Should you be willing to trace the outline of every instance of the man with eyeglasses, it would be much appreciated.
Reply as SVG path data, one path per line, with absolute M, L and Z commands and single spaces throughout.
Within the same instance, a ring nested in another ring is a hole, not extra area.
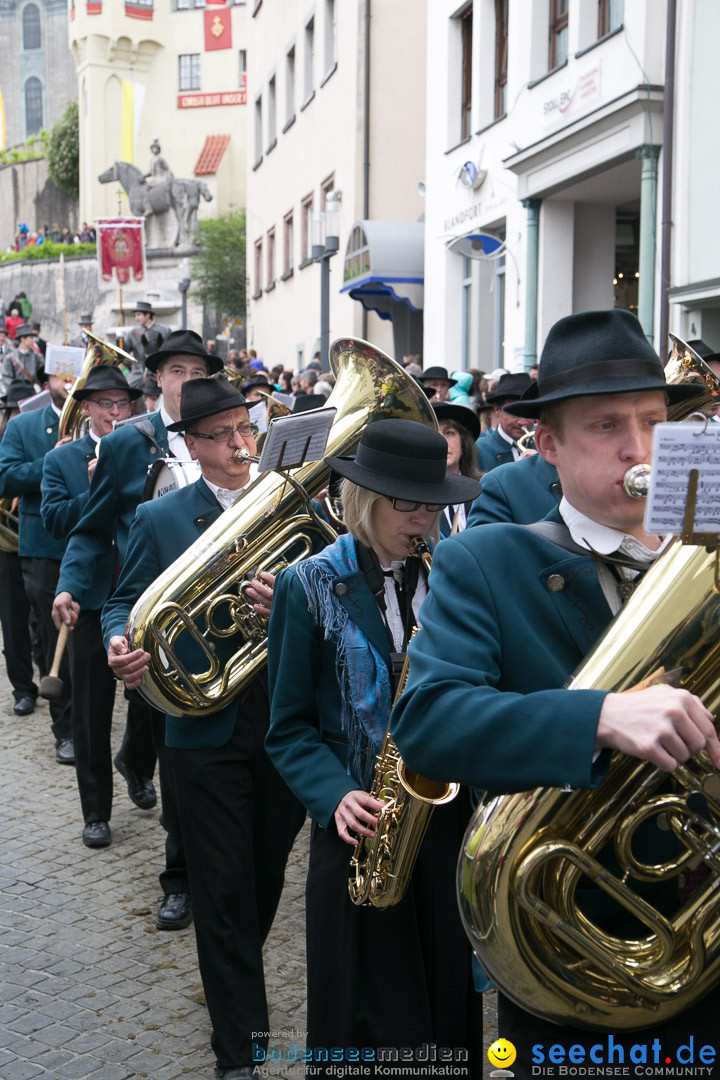
M 104 585 L 113 568 L 112 549 L 108 548 L 96 562 L 94 580 L 67 644 L 73 693 L 71 711 L 78 788 L 84 823 L 82 842 L 90 848 L 107 847 L 111 841 L 110 827 L 113 787 L 111 747 L 111 731 L 115 692 L 115 681 L 106 666 L 99 611 L 105 598 Z M 90 371 L 84 386 L 72 391 L 72 397 L 82 403 L 89 422 L 87 433 L 81 438 L 56 448 L 45 457 L 43 465 L 41 514 L 45 527 L 56 538 L 64 541 L 81 517 L 89 499 L 91 480 L 97 465 L 101 439 L 111 434 L 115 423 L 130 416 L 133 402 L 142 392 L 131 388 L 118 368 L 100 365 Z M 142 780 L 135 792 L 135 803 L 143 809 L 150 809 L 157 801 L 152 779 L 156 757 L 149 728 L 137 711 L 129 709 L 126 729 L 120 756 Z
M 270 714 L 264 673 L 230 704 L 202 718 L 166 716 L 166 736 L 175 783 L 193 905 L 199 966 L 213 1029 L 212 1044 L 218 1062 L 217 1077 L 252 1077 L 252 1066 L 247 1066 L 251 1034 L 269 1030 L 261 949 L 271 927 L 283 886 L 286 860 L 305 813 L 274 768 L 263 748 Z M 255 478 L 255 427 L 251 425 L 244 397 L 225 378 L 188 380 L 182 388 L 181 417 L 169 430 L 182 433 L 191 456 L 201 464 L 202 476 L 195 483 L 140 506 L 130 533 L 126 562 L 116 591 L 103 609 L 103 627 L 110 666 L 130 689 L 138 687 L 151 656 L 140 649 L 129 652 L 125 628 L 130 611 L 144 590 L 196 540 L 205 529 L 240 498 Z M 271 589 L 255 581 L 249 595 L 259 613 L 268 614 Z M 272 575 L 262 575 L 266 583 L 272 583 Z
M 126 424 L 104 438 L 86 506 L 81 517 L 69 536 L 52 611 L 57 624 L 75 625 L 79 612 L 87 605 L 98 584 L 95 565 L 113 552 L 104 579 L 99 605 L 111 594 L 114 577 L 125 562 L 130 527 L 143 494 L 149 467 L 160 458 L 170 455 L 190 461 L 190 453 L 180 435 L 169 431 L 169 426 L 180 418 L 180 400 L 183 384 L 190 379 L 205 378 L 222 370 L 222 360 L 207 354 L 200 336 L 188 329 L 170 332 L 161 349 L 146 358 L 146 368 L 155 374 L 164 400 L 161 407 L 137 422 Z M 171 771 L 165 767 L 164 717 L 141 701 L 131 701 L 131 707 L 138 710 L 152 729 L 158 759 L 164 824 L 166 831 L 166 865 L 159 879 L 164 894 L 156 918 L 157 929 L 174 930 L 187 926 L 193 918 Z M 126 780 L 131 799 L 142 793 L 142 780 L 118 754 L 114 763 Z

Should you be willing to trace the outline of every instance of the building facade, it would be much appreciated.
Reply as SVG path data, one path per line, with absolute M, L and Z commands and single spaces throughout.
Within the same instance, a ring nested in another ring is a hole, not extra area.
M 68 0 L 0 0 L 0 149 L 24 143 L 28 137 L 37 135 L 41 128 L 50 128 L 62 115 L 68 103 L 77 97 L 75 69 L 67 38 Z
M 528 369 L 535 361 L 548 330 L 555 320 L 571 312 L 619 305 L 636 311 L 650 340 L 657 334 L 659 245 L 658 178 L 662 164 L 666 0 L 470 0 L 438 0 L 428 7 L 428 68 L 435 74 L 428 88 L 425 261 L 425 356 L 453 367 Z
M 245 204 L 246 25 L 248 4 L 243 0 L 219 4 L 204 0 L 70 0 L 70 41 L 76 64 L 80 127 L 80 218 L 86 220 L 118 212 L 118 183 L 100 183 L 98 177 L 118 161 L 130 163 L 143 174 L 161 177 L 168 166 L 176 178 L 203 179 L 214 198 L 212 202 L 200 201 L 199 216 L 214 216 Z M 128 201 L 122 200 L 121 209 L 128 212 Z
M 302 368 L 321 345 L 321 278 L 329 271 L 329 337 L 364 336 L 389 353 L 405 349 L 411 340 L 422 342 L 415 325 L 422 317 L 422 225 L 416 225 L 425 207 L 418 189 L 423 179 L 426 83 L 424 0 L 309 0 L 268 0 L 255 4 L 248 30 L 248 177 L 247 182 L 248 342 L 267 363 Z M 392 261 L 398 247 L 415 251 L 413 268 Z M 365 243 L 368 234 L 383 234 L 383 256 Z M 419 235 L 419 253 L 402 238 L 413 223 Z M 313 260 L 313 250 L 328 252 L 337 245 L 337 253 L 327 257 L 324 266 Z M 325 243 L 323 227 L 336 239 Z M 373 257 L 384 262 L 372 267 Z

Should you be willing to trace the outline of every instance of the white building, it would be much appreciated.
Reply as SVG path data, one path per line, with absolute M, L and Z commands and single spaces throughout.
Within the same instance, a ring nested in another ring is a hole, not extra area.
M 248 107 L 247 252 L 249 280 L 248 342 L 267 363 L 303 367 L 320 347 L 321 266 L 313 260 L 313 219 L 334 207 L 338 253 L 330 259 L 329 338 L 348 335 L 364 336 L 388 352 L 420 349 L 422 310 L 422 225 L 415 225 L 425 208 L 418 187 L 424 176 L 426 0 L 308 0 L 256 2 L 248 28 Z M 377 306 L 395 321 L 377 316 Z
M 459 6 L 457 0 L 434 0 L 428 11 L 428 102 L 425 267 L 425 360 L 460 367 L 523 369 L 534 363 L 550 326 L 557 318 L 576 311 L 620 305 L 636 310 L 650 339 L 658 330 L 659 203 L 657 179 L 662 162 L 666 0 L 472 0 Z

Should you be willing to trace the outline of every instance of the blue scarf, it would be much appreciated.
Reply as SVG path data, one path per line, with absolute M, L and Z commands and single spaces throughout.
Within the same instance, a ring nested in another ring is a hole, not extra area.
M 386 662 L 337 599 L 334 587 L 338 577 L 359 572 L 355 539 L 348 534 L 340 536 L 330 547 L 297 565 L 297 576 L 305 591 L 309 611 L 318 626 L 322 627 L 325 640 L 332 640 L 336 647 L 336 671 L 341 697 L 341 724 L 348 737 L 347 772 L 367 790 L 371 784 L 376 757 L 382 746 L 392 701 L 390 676 Z

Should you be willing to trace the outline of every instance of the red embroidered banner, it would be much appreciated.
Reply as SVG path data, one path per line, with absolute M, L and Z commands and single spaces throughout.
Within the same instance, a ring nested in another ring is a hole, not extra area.
M 206 51 L 218 50 L 232 47 L 231 9 L 216 9 L 204 11 L 205 47 Z
M 136 281 L 143 281 L 145 276 L 145 242 L 143 218 L 114 217 L 97 219 L 98 253 L 99 274 L 102 280 L 111 281 L 114 273 L 119 284 L 124 285 L 129 281 L 131 273 Z

